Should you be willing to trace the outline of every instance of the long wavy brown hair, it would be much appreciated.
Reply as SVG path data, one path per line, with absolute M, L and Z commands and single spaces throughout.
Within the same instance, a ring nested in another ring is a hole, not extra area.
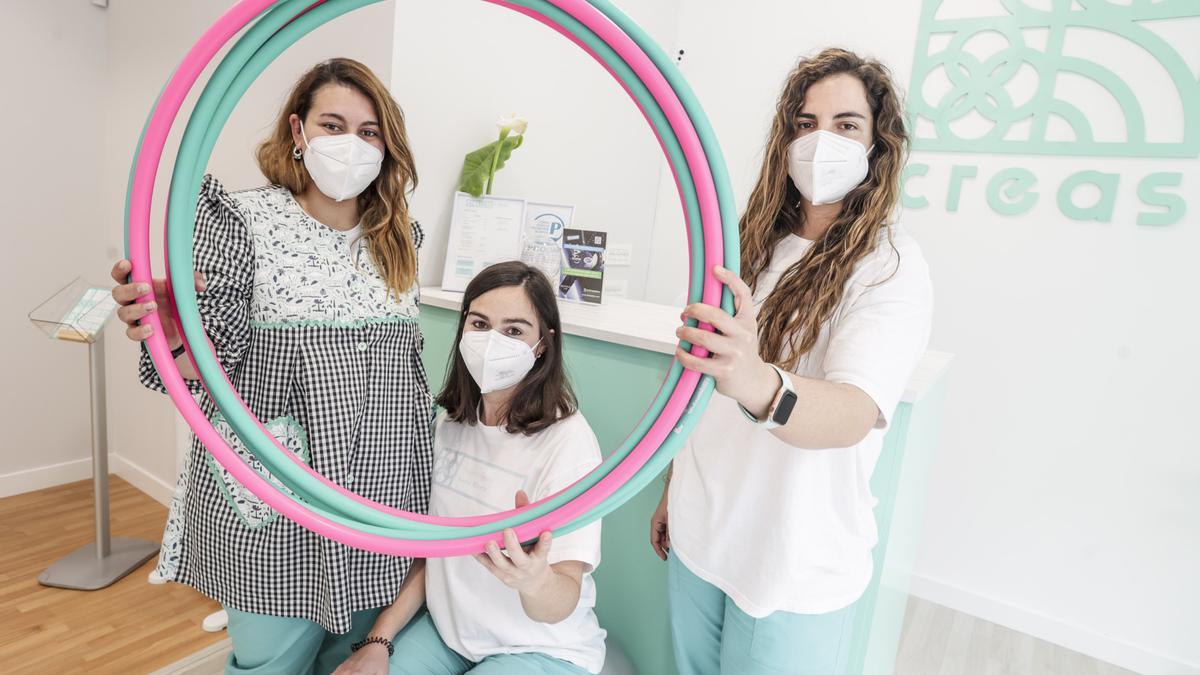
M 788 177 L 788 147 L 799 133 L 799 119 L 809 87 L 824 78 L 843 73 L 854 75 L 864 83 L 874 121 L 874 142 L 867 178 L 844 198 L 841 211 L 830 227 L 781 278 L 759 311 L 759 341 L 761 358 L 793 370 L 802 356 L 813 348 L 825 323 L 842 299 L 845 285 L 857 262 L 874 251 L 884 229 L 890 242 L 890 222 L 900 196 L 899 179 L 907 154 L 908 141 L 901 102 L 886 66 L 843 49 L 831 48 L 799 61 L 788 78 L 777 105 L 761 171 L 740 223 L 742 275 L 753 289 L 768 266 L 776 245 L 790 233 L 798 233 L 805 222 L 800 193 Z
M 300 78 L 283 106 L 272 134 L 257 148 L 257 160 L 261 171 L 271 183 L 286 186 L 294 195 L 305 191 L 311 181 L 303 162 L 294 158 L 292 133 L 289 117 L 293 112 L 305 121 L 318 90 L 327 85 L 339 85 L 354 88 L 372 101 L 377 113 L 381 136 L 386 150 L 379 177 L 357 198 L 362 221 L 363 236 L 377 268 L 392 293 L 399 297 L 416 282 L 417 257 L 409 214 L 408 196 L 418 183 L 415 165 L 407 135 L 403 112 L 378 77 L 362 63 L 347 58 L 335 58 L 317 64 Z

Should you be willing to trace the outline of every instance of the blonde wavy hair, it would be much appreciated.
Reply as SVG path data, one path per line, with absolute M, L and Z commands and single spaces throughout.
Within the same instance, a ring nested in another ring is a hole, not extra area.
M 831 48 L 799 61 L 788 78 L 777 105 L 761 171 L 740 223 L 742 275 L 753 289 L 769 263 L 776 244 L 790 233 L 799 232 L 804 220 L 800 194 L 788 177 L 787 148 L 800 132 L 798 124 L 808 87 L 827 77 L 844 73 L 857 77 L 864 84 L 873 118 L 874 145 L 867 178 L 844 197 L 842 210 L 822 237 L 782 276 L 758 313 L 760 357 L 790 370 L 795 368 L 802 356 L 814 347 L 824 323 L 831 317 L 842 298 L 845 285 L 857 262 L 874 251 L 883 229 L 891 243 L 889 226 L 900 196 L 899 178 L 907 156 L 908 140 L 901 103 L 887 68 L 877 61 L 865 59 L 849 51 Z
M 357 198 L 362 220 L 362 231 L 376 267 L 392 293 L 399 297 L 416 282 L 417 258 L 409 212 L 408 196 L 417 185 L 415 165 L 407 135 L 403 112 L 378 77 L 362 63 L 347 58 L 334 58 L 316 65 L 301 77 L 288 97 L 271 134 L 257 149 L 256 157 L 261 171 L 271 183 L 286 186 L 294 195 L 305 191 L 311 179 L 302 161 L 294 159 L 292 133 L 289 117 L 293 113 L 305 120 L 318 90 L 327 85 L 350 86 L 370 99 L 376 110 L 385 153 L 379 177 Z

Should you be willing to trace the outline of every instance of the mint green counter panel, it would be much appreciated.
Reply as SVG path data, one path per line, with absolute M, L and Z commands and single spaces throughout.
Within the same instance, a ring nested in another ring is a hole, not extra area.
M 874 550 L 874 576 L 861 601 L 852 646 L 849 674 L 886 675 L 892 673 L 900 641 L 909 593 L 909 582 L 918 552 L 928 478 L 937 443 L 940 419 L 947 387 L 943 377 L 916 403 L 903 403 L 899 406 L 871 481 L 872 493 L 879 501 L 875 511 L 880 540 Z
M 861 602 L 857 617 L 848 675 L 892 673 L 907 602 L 908 580 L 916 554 L 925 488 L 946 386 L 942 381 L 916 404 L 902 403 L 896 413 L 872 481 L 872 489 L 879 502 L 875 512 L 881 536 L 874 552 L 875 575 Z M 661 495 L 662 484 L 656 481 L 604 520 L 602 562 L 595 575 L 598 594 L 596 613 L 609 638 L 623 649 L 641 675 L 669 675 L 676 673 L 667 618 L 666 567 L 651 551 L 648 537 L 649 519 Z M 564 341 L 567 367 L 582 409 L 606 454 L 621 443 L 654 398 L 671 362 L 668 355 L 567 334 Z M 423 304 L 420 321 L 425 339 L 423 360 L 432 390 L 440 388 L 457 327 L 458 312 Z

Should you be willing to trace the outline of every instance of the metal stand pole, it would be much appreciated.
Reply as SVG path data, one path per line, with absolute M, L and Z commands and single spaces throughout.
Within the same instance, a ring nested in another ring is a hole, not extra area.
M 103 347 L 103 336 L 99 335 L 95 342 L 88 344 L 91 415 L 91 438 L 93 467 L 94 513 L 96 529 L 96 556 L 101 560 L 111 555 L 111 539 L 109 513 L 107 423 L 105 380 L 105 367 Z
M 102 334 L 89 344 L 89 351 L 93 476 L 96 541 L 78 549 L 55 563 L 41 574 L 38 580 L 42 585 L 81 590 L 94 590 L 106 587 L 133 571 L 158 552 L 158 544 L 150 541 L 110 536 L 109 513 L 107 427 L 103 341 Z

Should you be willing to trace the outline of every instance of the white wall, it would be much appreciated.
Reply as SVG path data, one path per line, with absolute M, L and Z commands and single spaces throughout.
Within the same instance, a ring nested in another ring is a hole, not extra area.
M 1200 452 L 1189 423 L 1200 400 L 1194 261 L 1200 246 L 1200 161 L 916 153 L 911 161 L 931 164 L 929 175 L 913 181 L 909 191 L 929 198 L 931 207 L 904 214 L 933 268 L 937 306 L 932 348 L 957 353 L 939 455 L 932 477 L 923 549 L 914 590 L 931 599 L 1146 673 L 1200 672 L 1200 535 Z M 735 189 L 742 204 L 753 184 L 778 89 L 795 58 L 831 44 L 845 46 L 884 60 L 906 89 L 912 69 L 920 1 L 799 3 L 789 0 L 731 4 L 714 0 L 682 0 L 679 47 L 686 49 L 684 70 L 710 115 L 730 164 Z M 1168 140 L 1180 131 L 1178 101 L 1136 51 L 1094 34 L 1077 43 L 1088 58 L 1134 64 L 1134 71 L 1119 72 L 1148 105 L 1151 133 Z M 1064 177 L 1083 168 L 1122 174 L 1115 214 L 1111 223 L 1071 221 L 1058 212 L 1054 194 Z M 1153 171 L 1182 172 L 1189 213 L 1183 222 L 1160 228 L 1137 226 L 1137 182 Z M 661 268 L 650 299 L 669 301 L 684 290 L 683 240 L 674 194 L 663 197 L 654 236 L 656 256 L 676 266 Z M 1039 203 L 1024 217 L 1000 217 L 985 205 L 984 185 L 998 170 L 1014 166 L 1031 168 L 1038 177 Z M 976 165 L 980 177 L 965 184 L 960 211 L 949 214 L 943 206 L 951 164 Z M 1123 121 L 1092 94 L 1083 103 L 1099 136 L 1122 138 Z M 1166 27 L 1195 75 L 1200 73 L 1200 43 L 1185 38 L 1193 23 Z M 1000 3 L 962 0 L 965 11 L 981 13 Z
M 446 248 L 450 210 L 464 155 L 496 138 L 495 119 L 516 112 L 531 121 L 524 143 L 497 177 L 494 194 L 576 205 L 575 227 L 609 232 L 609 245 L 630 244 L 633 248 L 631 267 L 608 267 L 605 282 L 627 282 L 629 297 L 641 297 L 651 259 L 650 235 L 654 224 L 660 152 L 651 130 L 619 85 L 583 51 L 541 24 L 510 10 L 474 0 L 452 0 L 435 3 L 406 3 L 397 8 L 392 90 L 405 112 L 421 181 L 413 200 L 413 213 L 425 227 L 428 238 L 421 255 L 421 281 L 427 284 L 440 284 Z M 670 42 L 675 30 L 677 0 L 630 0 L 621 6 L 661 42 Z
M 0 7 L 0 53 L 6 64 L 2 83 L 10 121 L 6 142 L 9 157 L 0 164 L 0 182 L 10 246 L 1 247 L 3 283 L 10 291 L 0 298 L 5 369 L 0 395 L 0 425 L 8 434 L 0 458 L 0 496 L 91 476 L 86 350 L 76 345 L 51 342 L 24 319 L 29 309 L 78 274 L 106 286 L 111 263 L 121 256 L 124 197 L 129 164 L 142 123 L 163 83 L 195 39 L 227 8 L 228 4 L 187 0 L 120 0 L 104 10 L 81 0 L 53 3 L 19 0 Z M 282 55 L 250 89 L 226 127 L 209 168 L 232 190 L 262 184 L 252 157 L 253 147 L 274 120 L 285 93 L 308 66 L 331 56 L 347 56 L 368 63 L 386 83 L 390 79 L 393 3 L 388 1 L 355 11 L 313 32 Z M 175 480 L 178 439 L 177 416 L 166 398 L 145 390 L 136 382 L 136 350 L 115 321 L 106 332 L 110 450 L 113 470 L 159 499 L 167 499 Z M 166 153 L 159 181 L 166 181 L 190 100 Z M 159 223 L 165 192 L 158 192 L 153 222 Z
M 6 435 L 0 449 L 0 496 L 91 476 L 87 349 L 80 344 L 53 342 L 25 318 L 30 310 L 80 274 L 97 282 L 104 280 L 103 229 L 95 214 L 102 193 L 96 169 L 101 159 L 103 76 L 106 64 L 104 13 L 86 3 L 48 3 L 37 0 L 14 0 L 0 8 L 0 60 L 5 64 L 0 89 L 5 108 L 4 159 L 0 164 L 0 218 L 7 242 L 0 249 L 0 344 L 3 362 L 0 391 L 0 426 Z

